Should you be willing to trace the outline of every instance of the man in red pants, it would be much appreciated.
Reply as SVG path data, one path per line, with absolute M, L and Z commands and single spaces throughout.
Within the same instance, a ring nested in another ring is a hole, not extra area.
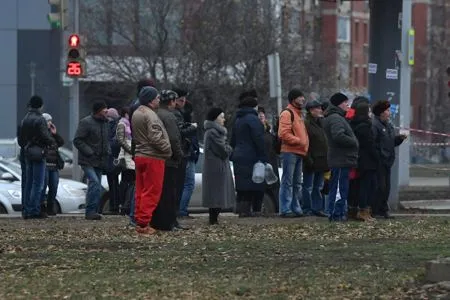
M 152 87 L 144 87 L 139 94 L 139 99 L 140 105 L 134 113 L 132 117 L 133 138 L 135 146 L 136 185 L 135 204 L 135 209 L 136 231 L 141 234 L 152 235 L 157 231 L 149 226 L 153 213 L 159 202 L 162 190 L 164 176 L 165 160 L 172 156 L 171 146 L 167 132 L 162 122 L 157 115 L 154 110 L 158 108 L 160 102 L 158 90 Z

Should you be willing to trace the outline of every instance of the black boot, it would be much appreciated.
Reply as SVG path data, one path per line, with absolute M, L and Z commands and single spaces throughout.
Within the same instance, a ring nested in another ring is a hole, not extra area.
M 56 212 L 55 212 L 53 203 L 47 203 L 46 210 L 47 214 L 50 216 L 55 216 L 56 214 Z
M 220 208 L 210 208 L 209 211 L 209 223 L 210 225 L 214 225 L 218 224 L 218 216 L 220 212 Z

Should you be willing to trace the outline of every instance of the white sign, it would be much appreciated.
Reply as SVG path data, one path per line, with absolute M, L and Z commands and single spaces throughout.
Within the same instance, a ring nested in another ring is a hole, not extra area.
M 377 64 L 371 63 L 369 63 L 368 68 L 368 73 L 371 74 L 376 74 L 377 72 Z
M 397 80 L 398 78 L 398 70 L 396 69 L 386 69 L 386 79 L 390 79 Z

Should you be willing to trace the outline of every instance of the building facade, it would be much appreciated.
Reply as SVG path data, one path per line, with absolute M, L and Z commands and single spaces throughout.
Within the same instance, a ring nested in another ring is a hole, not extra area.
M 0 48 L 0 65 L 3 69 L 0 73 L 0 96 L 2 100 L 2 109 L 0 109 L 0 138 L 15 138 L 17 126 L 25 114 L 28 100 L 33 93 L 42 97 L 45 103 L 46 111 L 52 114 L 56 125 L 63 136 L 67 136 L 68 124 L 64 121 L 68 119 L 68 100 L 63 100 L 60 79 L 60 50 L 61 40 L 59 31 L 50 29 L 46 16 L 49 11 L 48 0 L 1 0 L 0 5 L 0 38 L 2 46 Z

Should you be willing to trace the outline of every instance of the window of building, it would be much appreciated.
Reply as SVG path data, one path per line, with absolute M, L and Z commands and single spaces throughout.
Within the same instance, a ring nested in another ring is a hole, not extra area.
M 358 74 L 359 69 L 358 67 L 354 67 L 353 78 L 354 83 L 354 87 L 358 87 L 359 86 L 359 82 L 358 78 L 359 74 Z
M 354 41 L 355 39 L 355 42 L 359 42 L 359 26 L 360 26 L 359 22 L 355 22 L 354 33 L 355 37 Z
M 351 34 L 350 27 L 350 18 L 348 17 L 343 16 L 339 16 L 338 21 L 338 30 L 337 34 L 338 42 L 345 42 L 349 43 L 350 41 Z
M 368 38 L 369 34 L 368 29 L 368 24 L 366 23 L 363 24 L 363 29 L 364 43 L 367 44 L 368 44 Z

